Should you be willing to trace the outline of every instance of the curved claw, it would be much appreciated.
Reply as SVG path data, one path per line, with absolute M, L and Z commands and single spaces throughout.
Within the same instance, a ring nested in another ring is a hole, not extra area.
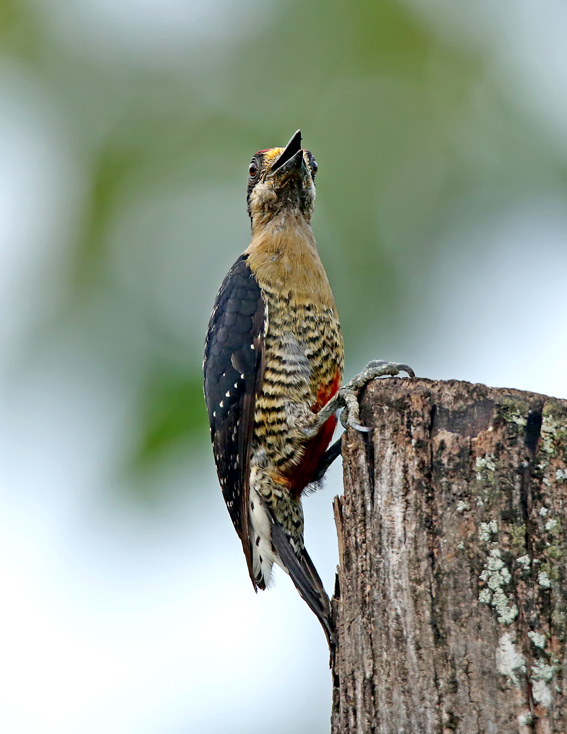
M 342 427 L 346 429 L 349 427 L 348 416 L 348 411 L 347 411 L 343 409 L 340 413 L 340 416 L 339 416 Z
M 398 371 L 401 372 L 406 372 L 410 378 L 415 378 L 415 373 L 413 369 L 407 365 L 405 364 L 397 364 Z
M 343 409 L 340 415 L 340 419 L 342 426 L 346 429 L 350 427 L 360 432 L 365 433 L 369 432 L 373 429 L 362 425 L 353 419 L 349 419 L 349 413 L 348 409 Z
M 361 425 L 353 422 L 348 425 L 353 428 L 359 432 L 365 433 L 369 433 L 372 429 L 369 427 Z

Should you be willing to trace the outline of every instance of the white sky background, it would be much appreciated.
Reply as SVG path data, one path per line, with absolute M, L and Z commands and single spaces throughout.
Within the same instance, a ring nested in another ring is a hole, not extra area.
M 63 125 L 21 70 L 4 67 L 0 80 L 0 355 L 0 577 L 3 602 L 0 608 L 0 729 L 10 734 L 91 734 L 104 731 L 137 734 L 328 732 L 330 689 L 324 638 L 315 619 L 281 573 L 273 592 L 253 595 L 242 556 L 213 475 L 212 461 L 180 456 L 163 470 L 163 483 L 180 488 L 158 522 L 118 498 L 123 494 L 107 489 L 105 502 L 94 499 L 101 486 L 108 486 L 121 434 L 131 431 L 133 390 L 125 376 L 103 371 L 95 358 L 97 343 L 72 326 L 17 377 L 12 368 L 31 326 L 56 303 L 58 266 L 74 223 L 68 221 L 69 197 L 81 196 L 81 175 L 65 152 Z M 397 342 L 401 357 L 432 378 L 458 378 L 567 396 L 567 207 L 551 190 L 548 196 L 463 231 L 461 221 L 447 222 L 446 240 L 476 242 L 476 249 L 456 247 L 431 267 L 431 280 L 408 275 L 407 290 L 423 289 L 424 310 L 416 315 L 416 332 Z M 484 43 L 492 54 L 495 72 L 519 106 L 564 149 L 567 133 L 565 105 L 566 45 L 553 42 L 566 17 L 561 2 L 538 4 L 515 2 L 478 4 L 473 18 L 465 18 L 460 28 L 470 43 Z M 108 34 L 129 32 L 128 53 L 171 56 L 174 45 L 195 33 L 195 13 L 202 38 L 223 33 L 218 21 L 229 4 L 168 2 L 148 0 L 118 4 L 103 0 L 50 0 L 55 19 L 71 8 L 76 29 L 87 28 L 93 54 Z M 307 544 L 330 591 L 337 554 L 330 498 L 340 490 L 340 470 L 336 467 L 325 492 L 306 500 Z M 450 2 L 426 3 L 413 2 L 443 32 L 442 18 L 464 19 Z M 188 481 L 200 484 L 208 502 L 181 499 Z M 211 550 L 205 559 L 200 549 L 207 541 Z

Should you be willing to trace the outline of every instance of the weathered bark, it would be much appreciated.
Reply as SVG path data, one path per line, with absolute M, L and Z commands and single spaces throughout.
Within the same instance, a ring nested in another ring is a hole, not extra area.
M 340 559 L 334 610 L 339 642 L 334 668 L 333 734 L 504 733 L 567 733 L 567 517 L 567 402 L 529 393 L 458 382 L 388 379 L 369 384 L 362 405 L 362 423 L 375 429 L 368 435 L 349 430 L 343 441 L 345 495 L 335 503 Z

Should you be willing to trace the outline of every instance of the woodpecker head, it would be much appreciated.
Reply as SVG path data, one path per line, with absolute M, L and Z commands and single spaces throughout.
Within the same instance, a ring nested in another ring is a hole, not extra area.
M 309 222 L 312 214 L 315 196 L 315 180 L 317 165 L 312 153 L 301 148 L 301 133 L 299 129 L 292 137 L 285 148 L 273 148 L 256 153 L 250 162 L 247 195 L 248 212 L 253 225 L 257 223 L 266 224 L 277 215 L 286 211 L 300 214 Z

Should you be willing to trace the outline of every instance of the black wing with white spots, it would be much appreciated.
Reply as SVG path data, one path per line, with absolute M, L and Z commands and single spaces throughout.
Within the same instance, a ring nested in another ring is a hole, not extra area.
M 225 278 L 218 293 L 209 324 L 205 345 L 204 368 L 204 389 L 209 418 L 213 451 L 223 495 L 236 530 L 241 540 L 253 583 L 252 560 L 249 533 L 249 516 L 248 512 L 250 456 L 251 441 L 254 424 L 255 399 L 263 378 L 263 339 L 266 308 L 259 285 L 247 263 L 247 255 L 241 255 Z

